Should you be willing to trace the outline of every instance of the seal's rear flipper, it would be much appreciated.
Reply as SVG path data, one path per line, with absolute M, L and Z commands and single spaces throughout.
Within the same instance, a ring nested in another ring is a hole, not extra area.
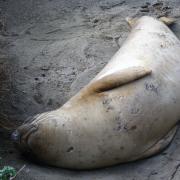
M 168 17 L 160 17 L 159 20 L 168 26 L 169 26 L 175 23 L 176 21 L 176 19 Z
M 153 145 L 148 149 L 140 155 L 133 160 L 139 159 L 143 159 L 158 153 L 162 151 L 166 148 L 167 148 L 169 144 L 170 144 L 174 137 L 176 133 L 177 129 L 177 124 L 169 133 L 160 140 Z
M 131 28 L 135 25 L 138 19 L 139 18 L 134 18 L 128 17 L 127 16 L 126 21 Z
M 87 91 L 91 94 L 92 93 L 98 93 L 113 89 L 119 87 L 123 85 L 134 81 L 144 77 L 151 74 L 152 71 L 149 69 L 144 67 L 138 66 L 137 67 L 133 67 L 125 69 L 119 71 L 105 76 L 99 79 L 92 82 L 87 86 L 86 91 Z
M 175 23 L 176 21 L 176 19 L 168 17 L 161 17 L 157 19 L 159 19 L 159 21 L 160 21 L 167 25 L 168 26 L 169 26 Z M 135 26 L 139 18 L 135 18 L 127 17 L 126 20 L 128 24 L 131 28 Z

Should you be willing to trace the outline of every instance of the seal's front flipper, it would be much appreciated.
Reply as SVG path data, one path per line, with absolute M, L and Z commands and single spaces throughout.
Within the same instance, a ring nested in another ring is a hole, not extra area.
M 177 130 L 177 126 L 175 126 L 167 135 L 157 142 L 147 150 L 140 155 L 139 156 L 139 157 L 135 159 L 141 159 L 146 158 L 153 155 L 158 153 L 162 151 L 170 144 L 173 139 L 175 135 Z
M 168 26 L 169 26 L 175 23 L 177 21 L 173 18 L 165 17 L 160 17 L 159 20 L 161 21 Z
M 115 88 L 119 87 L 123 85 L 134 81 L 144 77 L 151 74 L 152 71 L 149 69 L 144 67 L 138 66 L 137 67 L 133 67 L 121 70 L 111 74 L 105 76 L 97 80 L 93 81 L 88 85 L 86 90 L 90 93 L 98 93 L 114 89 Z

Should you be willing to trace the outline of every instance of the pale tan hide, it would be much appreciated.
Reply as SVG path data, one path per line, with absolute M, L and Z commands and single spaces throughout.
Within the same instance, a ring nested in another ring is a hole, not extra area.
M 24 151 L 28 151 L 35 155 L 38 159 L 50 165 L 61 167 L 76 169 L 88 169 L 104 167 L 148 157 L 164 149 L 171 141 L 176 131 L 176 125 L 180 117 L 180 42 L 171 30 L 162 22 L 151 17 L 143 17 L 135 22 L 131 33 L 120 49 L 100 73 L 82 90 L 59 109 L 38 115 L 34 118 L 32 122 L 19 127 L 13 135 L 20 148 Z

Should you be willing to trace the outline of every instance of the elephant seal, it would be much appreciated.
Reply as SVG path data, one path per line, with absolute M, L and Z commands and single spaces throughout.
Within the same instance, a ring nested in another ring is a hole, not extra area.
M 22 151 L 27 151 L 31 153 L 41 161 L 50 165 L 73 169 L 88 169 L 99 168 L 136 160 L 148 157 L 161 151 L 171 142 L 176 132 L 177 123 L 180 117 L 180 42 L 170 29 L 162 22 L 154 18 L 145 16 L 133 22 L 129 21 L 133 26 L 132 31 L 123 45 L 101 72 L 86 86 L 60 108 L 56 110 L 40 114 L 33 118 L 32 121 L 21 126 L 14 132 L 12 136 Z

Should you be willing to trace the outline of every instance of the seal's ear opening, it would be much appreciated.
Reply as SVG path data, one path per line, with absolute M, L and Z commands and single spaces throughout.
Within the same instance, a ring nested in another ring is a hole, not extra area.
M 87 86 L 87 90 L 86 91 L 91 94 L 94 93 L 99 93 L 110 90 L 132 82 L 136 80 L 140 79 L 146 76 L 151 74 L 152 71 L 149 69 L 144 67 L 138 66 L 134 67 L 132 67 L 118 71 L 108 75 L 106 75 L 99 79 L 92 82 Z

